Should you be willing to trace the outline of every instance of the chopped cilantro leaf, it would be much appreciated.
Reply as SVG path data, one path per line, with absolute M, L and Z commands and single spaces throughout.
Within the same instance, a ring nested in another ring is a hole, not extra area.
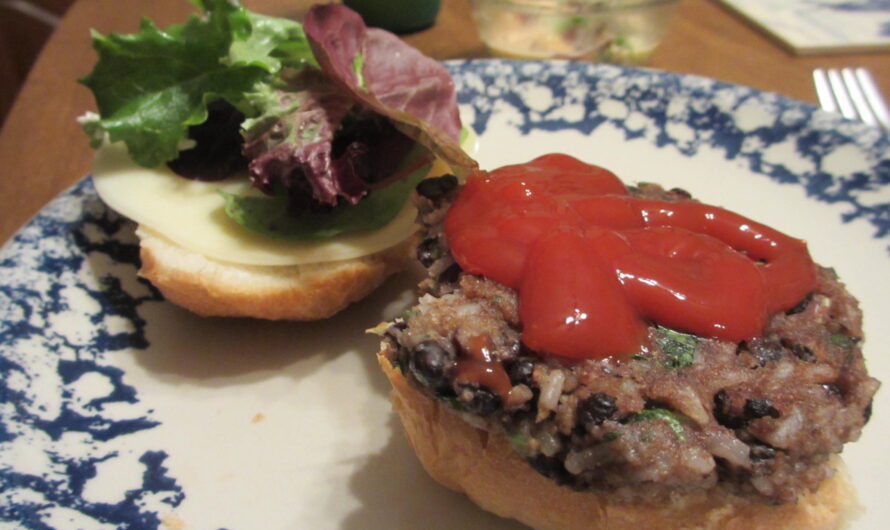
M 613 441 L 621 437 L 622 432 L 610 431 L 604 434 L 602 438 L 603 443 L 607 443 Z
M 835 333 L 831 335 L 830 340 L 833 345 L 839 346 L 848 349 L 852 349 L 855 345 L 857 341 L 856 337 L 852 337 L 839 333 Z
M 683 333 L 663 327 L 659 326 L 656 338 L 656 343 L 667 358 L 665 361 L 666 366 L 673 368 L 683 368 L 691 365 L 694 361 L 694 353 L 697 348 L 699 340 L 697 336 Z
M 685 441 L 685 436 L 683 427 L 684 417 L 678 413 L 673 412 L 669 410 L 661 408 L 645 409 L 631 418 L 631 423 L 654 420 L 660 420 L 667 423 L 681 441 Z
M 513 448 L 518 452 L 522 452 L 528 448 L 529 441 L 527 436 L 523 434 L 519 433 L 508 433 L 507 436 L 508 440 Z

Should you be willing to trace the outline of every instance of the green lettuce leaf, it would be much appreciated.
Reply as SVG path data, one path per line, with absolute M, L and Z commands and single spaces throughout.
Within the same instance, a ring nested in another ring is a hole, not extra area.
M 294 21 L 278 17 L 271 17 L 247 12 L 252 29 L 246 40 L 236 40 L 232 43 L 229 53 L 229 64 L 234 66 L 243 65 L 260 65 L 271 72 L 277 72 L 283 67 L 299 69 L 309 65 L 318 67 L 301 24 Z
M 99 57 L 94 70 L 80 81 L 94 92 L 100 118 L 84 122 L 85 129 L 95 140 L 106 135 L 112 141 L 124 141 L 134 161 L 146 167 L 156 167 L 176 157 L 180 147 L 186 139 L 188 127 L 203 122 L 207 116 L 207 103 L 223 98 L 249 116 L 251 110 L 243 95 L 272 79 L 282 66 L 297 66 L 314 60 L 298 23 L 284 20 L 276 22 L 247 12 L 240 4 L 226 0 L 207 0 L 194 3 L 205 10 L 203 16 L 193 15 L 183 24 L 161 29 L 149 20 L 142 20 L 139 33 L 124 35 L 111 33 L 107 37 L 93 31 L 93 45 Z

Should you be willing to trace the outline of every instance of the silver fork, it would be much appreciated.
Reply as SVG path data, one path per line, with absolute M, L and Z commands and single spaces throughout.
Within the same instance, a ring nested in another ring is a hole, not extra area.
M 868 70 L 862 68 L 824 69 L 818 68 L 813 71 L 813 77 L 818 98 L 823 109 L 830 112 L 839 113 L 846 118 L 853 120 L 858 120 L 873 126 L 879 126 L 890 132 L 890 112 Z

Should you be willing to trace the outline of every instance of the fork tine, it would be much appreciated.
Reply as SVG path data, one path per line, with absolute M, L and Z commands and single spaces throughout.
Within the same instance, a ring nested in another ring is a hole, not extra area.
M 890 131 L 890 112 L 879 91 L 876 84 L 868 71 L 862 67 L 855 70 L 855 75 L 858 80 L 864 96 L 873 111 L 876 121 L 885 129 Z
M 814 83 L 820 105 L 823 110 L 830 112 L 838 112 L 838 106 L 832 94 L 831 88 L 826 74 L 824 70 L 820 68 L 816 68 L 813 72 Z
M 834 96 L 837 102 L 841 115 L 848 119 L 854 120 L 859 119 L 852 102 L 844 85 L 843 79 L 836 69 L 828 69 L 828 79 Z
M 840 71 L 842 79 L 858 115 L 862 122 L 872 126 L 877 126 L 878 122 L 876 117 L 864 95 L 860 87 L 859 81 L 852 68 L 845 68 Z
M 868 70 L 864 68 L 845 68 L 841 70 L 816 68 L 813 72 L 814 84 L 821 108 L 826 111 L 838 113 L 848 119 L 861 121 L 869 125 L 882 127 L 890 132 L 890 111 Z

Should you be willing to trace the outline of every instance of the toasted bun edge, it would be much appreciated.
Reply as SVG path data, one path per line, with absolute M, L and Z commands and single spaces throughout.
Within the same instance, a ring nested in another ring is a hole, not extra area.
M 264 266 L 231 264 L 213 259 L 180 246 L 158 234 L 140 227 L 136 230 L 140 240 L 141 276 L 147 279 L 171 302 L 202 316 L 250 317 L 263 319 L 307 321 L 327 318 L 368 295 L 390 276 L 406 268 L 413 258 L 415 238 L 409 238 L 397 245 L 375 254 L 342 261 L 290 266 Z
M 837 472 L 815 492 L 805 495 L 794 505 L 769 506 L 719 492 L 694 494 L 666 505 L 639 505 L 611 502 L 606 495 L 593 492 L 579 492 L 560 486 L 537 472 L 514 452 L 505 436 L 473 427 L 436 400 L 430 398 L 411 386 L 401 372 L 380 351 L 377 360 L 392 385 L 391 401 L 402 422 L 406 437 L 426 471 L 437 481 L 448 488 L 465 494 L 480 507 L 503 517 L 513 518 L 536 529 L 594 529 L 607 530 L 652 528 L 715 529 L 835 529 L 843 527 L 858 512 L 853 487 L 838 458 L 836 464 Z

